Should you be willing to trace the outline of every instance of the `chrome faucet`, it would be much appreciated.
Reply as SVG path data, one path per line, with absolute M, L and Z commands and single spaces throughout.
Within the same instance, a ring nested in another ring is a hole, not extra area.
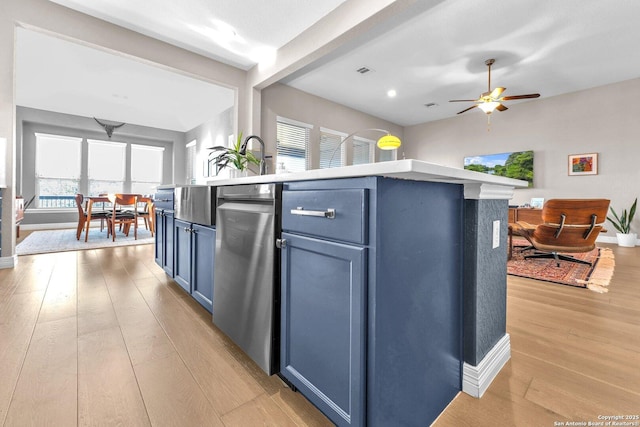
M 246 138 L 241 146 L 240 150 L 240 154 L 245 155 L 248 143 L 252 139 L 257 139 L 261 146 L 260 155 L 259 175 L 266 175 L 265 150 L 265 146 L 263 140 L 259 136 L 255 135 L 251 135 Z

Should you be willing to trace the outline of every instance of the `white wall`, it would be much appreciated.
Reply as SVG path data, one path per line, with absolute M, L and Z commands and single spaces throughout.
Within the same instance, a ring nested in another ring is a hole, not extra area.
M 404 128 L 406 157 L 462 168 L 464 157 L 476 155 L 528 150 L 534 150 L 534 188 L 517 190 L 511 204 L 527 203 L 532 197 L 555 198 L 609 198 L 613 207 L 618 211 L 629 207 L 635 198 L 640 196 L 640 110 L 636 94 L 640 93 L 640 78 L 628 81 L 564 95 L 547 98 L 515 104 L 510 103 L 507 111 L 493 113 L 491 131 L 487 133 L 487 120 L 483 113 L 474 110 L 453 118 Z M 599 153 L 598 175 L 568 176 L 568 154 Z M 632 223 L 632 231 L 640 232 L 640 214 Z M 609 223 L 609 235 L 614 236 L 613 228 Z
M 398 125 L 316 96 L 298 90 L 288 86 L 277 83 L 264 89 L 262 93 L 262 125 L 261 134 L 266 146 L 266 151 L 273 156 L 275 162 L 276 142 L 276 117 L 280 116 L 313 125 L 310 136 L 311 144 L 311 155 L 319 156 L 320 127 L 346 133 L 371 128 L 382 128 L 403 139 L 403 128 Z M 363 132 L 361 136 L 375 138 L 382 136 L 376 133 L 371 134 Z M 272 164 L 268 166 L 272 172 Z M 398 158 L 403 157 L 400 152 Z
M 234 135 L 235 121 L 234 112 L 234 108 L 229 108 L 207 122 L 187 132 L 185 139 L 185 143 L 189 143 L 194 140 L 196 141 L 196 163 L 195 176 L 196 184 L 203 184 L 208 181 L 209 175 L 205 176 L 205 170 L 208 173 L 215 173 L 215 171 L 207 171 L 209 154 L 212 152 L 206 148 L 220 145 L 227 146 L 229 135 Z M 174 183 L 179 184 L 183 183 L 190 184 L 186 179 L 186 174 L 180 179 L 176 179 Z

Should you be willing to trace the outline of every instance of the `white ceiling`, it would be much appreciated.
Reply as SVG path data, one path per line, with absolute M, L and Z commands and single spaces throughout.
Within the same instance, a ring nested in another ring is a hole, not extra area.
M 346 0 L 237 0 L 233 1 L 211 0 L 136 0 L 50 0 L 56 3 L 203 55 L 246 70 L 266 58 Z
M 449 99 L 474 99 L 487 90 L 486 58 L 495 58 L 496 62 L 492 69 L 492 86 L 506 86 L 505 96 L 539 92 L 543 98 L 640 77 L 640 55 L 636 54 L 640 41 L 640 26 L 636 24 L 640 11 L 640 2 L 633 0 L 449 0 L 429 2 L 418 0 L 417 4 L 437 4 L 430 9 L 404 17 L 392 28 L 386 23 L 374 28 L 352 44 L 353 49 L 332 54 L 287 78 L 283 82 L 294 87 L 401 125 L 410 125 L 451 117 L 471 104 L 449 103 Z M 157 1 L 153 2 L 121 0 L 50 0 L 247 70 L 256 63 L 254 52 L 264 52 L 281 46 L 346 0 L 319 1 L 309 0 L 247 0 L 232 2 L 208 0 Z M 221 45 L 204 36 L 202 27 L 217 28 L 217 40 L 229 33 L 220 22 L 233 26 L 236 36 Z M 371 68 L 372 72 L 362 75 L 354 71 L 363 66 Z M 538 100 L 508 101 L 506 106 L 513 107 L 519 102 L 538 102 Z M 397 91 L 396 98 L 387 98 L 386 93 L 390 88 Z M 476 109 L 464 114 L 483 114 Z M 437 103 L 436 107 L 426 108 L 427 103 Z M 115 88 L 107 94 L 113 99 Z M 508 115 L 508 110 L 495 115 Z M 85 111 L 82 115 L 98 115 Z
M 488 89 L 486 59 L 495 58 L 496 62 L 492 67 L 492 87 L 501 86 L 508 88 L 503 95 L 540 93 L 543 98 L 640 77 L 640 57 L 637 53 L 640 45 L 640 2 L 632 0 L 601 1 L 597 0 L 446 0 L 385 33 L 371 38 L 352 51 L 315 67 L 310 67 L 287 81 L 288 85 L 371 114 L 401 125 L 412 125 L 454 116 L 474 103 L 448 103 L 452 99 L 475 99 Z M 362 75 L 354 71 L 364 65 L 375 71 Z M 398 95 L 392 99 L 385 96 L 388 89 L 395 89 Z M 508 107 L 521 102 L 538 102 L 534 100 L 505 102 Z M 475 109 L 464 114 L 485 114 Z M 497 120 L 507 112 L 495 112 Z M 437 103 L 436 107 L 426 108 L 427 103 Z
M 16 105 L 88 117 L 96 117 L 105 121 L 123 122 L 163 129 L 186 132 L 211 119 L 234 105 L 235 99 L 234 90 L 195 79 L 127 58 L 32 31 L 19 28 L 16 53 Z

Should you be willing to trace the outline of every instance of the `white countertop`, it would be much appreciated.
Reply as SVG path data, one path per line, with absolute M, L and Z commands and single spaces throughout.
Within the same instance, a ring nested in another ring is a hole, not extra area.
M 272 174 L 231 179 L 226 178 L 220 179 L 212 178 L 207 181 L 207 185 L 217 186 L 268 183 L 346 178 L 370 176 L 379 176 L 400 179 L 460 184 L 465 186 L 465 198 L 472 199 L 508 199 L 512 197 L 514 188 L 526 188 L 529 184 L 525 181 L 502 177 L 411 159 L 400 160 L 325 169 L 318 169 L 295 173 L 277 174 Z M 161 186 L 167 189 L 171 186 Z

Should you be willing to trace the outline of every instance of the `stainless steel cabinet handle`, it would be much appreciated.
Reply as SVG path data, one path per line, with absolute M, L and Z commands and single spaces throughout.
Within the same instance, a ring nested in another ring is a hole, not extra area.
M 285 239 L 276 239 L 276 247 L 279 249 L 284 249 L 286 248 L 287 240 Z
M 302 207 L 298 207 L 295 209 L 291 209 L 290 213 L 294 215 L 308 216 L 321 217 L 332 219 L 334 219 L 336 214 L 335 209 L 331 208 L 327 209 L 326 211 L 306 210 Z

